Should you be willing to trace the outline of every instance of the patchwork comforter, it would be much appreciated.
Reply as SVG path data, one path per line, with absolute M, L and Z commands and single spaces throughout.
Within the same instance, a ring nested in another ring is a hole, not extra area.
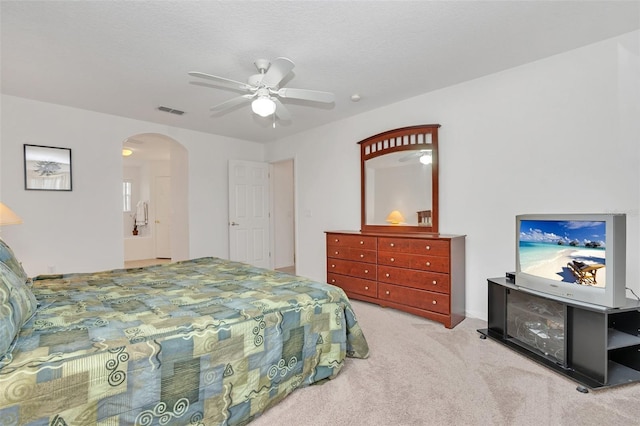
M 336 376 L 343 366 L 345 356 L 368 357 L 368 347 L 348 300 L 340 288 L 298 277 L 215 258 L 204 258 L 143 268 L 115 270 L 99 273 L 36 277 L 32 289 L 39 303 L 38 311 L 22 328 L 10 355 L 0 361 L 0 425 L 150 425 L 154 424 L 189 425 L 246 424 L 297 388 Z

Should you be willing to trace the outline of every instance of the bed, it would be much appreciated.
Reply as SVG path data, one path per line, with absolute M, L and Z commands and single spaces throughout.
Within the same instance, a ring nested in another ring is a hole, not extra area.
M 205 258 L 141 268 L 37 277 L 30 281 L 17 261 L 8 260 L 6 243 L 0 249 L 0 338 L 0 424 L 33 425 L 232 425 L 248 423 L 296 389 L 334 378 L 344 366 L 345 357 L 367 358 L 368 347 L 348 299 L 340 288 L 299 277 L 216 258 Z

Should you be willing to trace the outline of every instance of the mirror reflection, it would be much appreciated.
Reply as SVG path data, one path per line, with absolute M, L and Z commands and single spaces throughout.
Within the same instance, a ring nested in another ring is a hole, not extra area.
M 399 151 L 369 159 L 365 162 L 366 210 L 367 224 L 374 225 L 407 226 L 431 226 L 432 194 L 432 149 L 422 149 L 414 151 Z
M 361 232 L 424 232 L 437 233 L 439 220 L 438 209 L 438 134 L 439 124 L 426 124 L 395 129 L 374 135 L 359 142 L 361 153 Z

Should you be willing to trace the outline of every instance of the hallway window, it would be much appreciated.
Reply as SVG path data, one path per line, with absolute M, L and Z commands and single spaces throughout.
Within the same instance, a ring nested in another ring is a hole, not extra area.
M 123 181 L 123 211 L 126 212 L 130 212 L 131 210 L 131 191 L 132 185 L 130 181 Z

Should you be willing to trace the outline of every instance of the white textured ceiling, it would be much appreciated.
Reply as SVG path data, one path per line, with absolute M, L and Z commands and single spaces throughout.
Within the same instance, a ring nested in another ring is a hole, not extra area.
M 223 1 L 1 1 L 1 93 L 254 141 L 267 142 L 443 87 L 523 64 L 640 28 L 640 1 Z M 271 120 L 255 116 L 248 105 L 211 119 L 209 108 L 239 94 L 228 89 L 215 89 L 190 84 L 189 71 L 199 71 L 242 81 L 256 72 L 253 62 L 259 58 L 271 59 L 285 55 L 297 64 L 285 86 L 334 92 L 337 100 L 330 106 L 283 100 L 293 117 L 290 123 L 280 123 L 273 129 Z M 186 111 L 181 117 L 156 110 L 161 105 Z M 361 94 L 361 102 L 350 102 L 353 93 Z

